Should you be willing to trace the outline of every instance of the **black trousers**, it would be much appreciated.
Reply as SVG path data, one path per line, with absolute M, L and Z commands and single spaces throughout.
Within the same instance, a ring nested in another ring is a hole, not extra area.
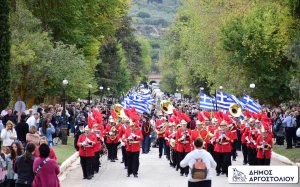
M 124 162 L 124 166 L 127 167 L 127 158 L 126 147 L 124 146 L 121 147 L 122 153 L 122 161 Z
M 99 172 L 100 162 L 100 151 L 96 152 L 95 153 L 93 165 L 94 170 L 97 174 Z
M 33 185 L 27 184 L 15 184 L 15 187 L 31 187 Z
M 217 164 L 216 168 L 216 172 L 219 173 L 221 173 L 221 171 L 224 173 L 228 174 L 228 168 L 231 164 L 231 152 L 224 153 L 216 152 L 215 155 Z
M 158 138 L 159 150 L 159 157 L 163 156 L 162 155 L 163 148 L 165 144 L 165 139 L 163 138 Z
M 270 159 L 267 159 L 264 154 L 264 158 L 261 159 L 257 158 L 257 165 L 270 165 Z
M 276 141 L 278 145 L 284 145 L 284 136 L 276 136 Z
M 285 129 L 286 133 L 286 136 L 287 148 L 292 148 L 293 133 L 294 132 L 293 127 L 286 127 Z
M 245 142 L 244 144 L 243 142 L 242 147 L 243 159 L 243 163 L 247 164 L 248 162 L 248 148 Z
M 234 160 L 235 158 L 236 160 L 237 151 L 236 153 L 237 149 L 237 145 L 238 141 L 237 139 L 234 139 L 234 142 L 232 144 L 232 150 L 231 154 Z
M 257 152 L 255 148 L 248 147 L 248 161 L 249 165 L 257 165 L 256 160 Z
M 196 182 L 192 182 L 188 181 L 188 187 L 211 187 L 211 180 L 204 180 L 202 181 Z
M 128 165 L 127 172 L 128 174 L 132 174 L 136 175 L 138 174 L 139 164 L 139 154 L 141 153 L 137 152 L 127 152 L 127 157 Z
M 94 157 L 80 157 L 80 162 L 83 172 L 83 177 L 86 178 L 92 176 L 94 173 L 93 167 L 93 163 Z
M 180 166 L 180 162 L 184 159 L 187 154 L 186 152 L 177 152 L 178 158 L 178 164 L 180 169 L 180 173 L 182 174 L 186 174 L 186 176 L 189 172 L 189 166 L 183 168 Z
M 177 161 L 176 156 L 176 151 L 173 149 L 171 149 L 170 152 L 170 165 L 174 167 L 175 167 L 177 162 L 175 161 Z
M 239 129 L 237 129 L 237 138 L 238 136 L 236 148 L 238 151 L 241 151 L 242 142 L 241 141 L 241 136 L 242 136 Z
M 207 151 L 211 154 L 213 158 L 215 158 L 214 145 L 212 144 L 207 144 Z
M 169 161 L 170 159 L 170 146 L 165 145 L 167 146 L 165 146 L 166 150 L 166 157 Z
M 117 149 L 118 143 L 107 143 L 108 155 L 108 159 L 111 160 L 115 160 L 117 157 Z

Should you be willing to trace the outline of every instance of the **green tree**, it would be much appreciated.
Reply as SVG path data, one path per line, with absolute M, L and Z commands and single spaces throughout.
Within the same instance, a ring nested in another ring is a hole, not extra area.
M 83 54 L 73 45 L 67 45 L 61 42 L 53 44 L 48 33 L 43 31 L 40 20 L 32 15 L 32 14 L 22 2 L 18 2 L 16 5 L 16 11 L 11 14 L 10 22 L 12 34 L 11 61 L 11 70 L 12 78 L 11 91 L 14 95 L 14 99 L 18 98 L 19 96 L 30 104 L 44 102 L 50 102 L 60 98 L 62 87 L 62 81 L 65 77 L 70 83 L 67 89 L 69 98 L 74 99 L 87 95 L 88 83 L 93 81 L 93 77 L 91 73 L 92 71 L 85 63 Z
M 9 19 L 9 9 L 8 0 L 0 0 L 0 83 L 1 87 L 0 92 L 0 109 L 3 109 L 7 107 L 9 103 L 11 95 L 10 94 L 10 44 L 10 40 Z
M 236 64 L 245 70 L 244 72 L 249 80 L 256 83 L 256 96 L 262 100 L 273 103 L 277 103 L 290 98 L 291 94 L 289 87 L 289 83 L 291 79 L 291 74 L 290 69 L 293 64 L 288 58 L 287 55 L 288 48 L 291 42 L 291 37 L 293 34 L 294 21 L 287 8 L 273 2 L 267 2 L 263 3 L 254 3 L 253 5 L 246 14 L 236 14 L 229 16 L 220 29 L 220 40 L 222 49 L 225 51 L 225 58 L 229 63 Z
M 97 66 L 96 69 L 96 76 L 97 82 L 99 86 L 103 86 L 105 90 L 108 86 L 111 90 L 110 93 L 106 92 L 106 94 L 111 94 L 115 97 L 117 97 L 121 96 L 123 92 L 127 92 L 130 87 L 131 85 L 132 87 L 132 83 L 130 80 L 130 73 L 127 68 L 126 59 L 122 48 L 120 43 L 118 43 L 114 40 L 112 40 L 112 41 L 102 46 L 100 55 L 101 61 Z

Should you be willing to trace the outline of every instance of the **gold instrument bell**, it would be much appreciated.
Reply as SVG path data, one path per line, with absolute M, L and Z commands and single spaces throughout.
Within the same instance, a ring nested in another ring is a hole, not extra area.
M 114 111 L 118 117 L 123 118 L 121 119 L 125 119 L 128 118 L 124 111 L 124 110 L 123 106 L 119 104 L 115 104 L 113 107 Z
M 167 114 L 173 114 L 173 106 L 171 102 L 166 100 L 162 100 L 160 103 L 160 107 L 163 112 Z
M 241 116 L 243 111 L 242 110 L 242 109 L 238 104 L 234 103 L 230 105 L 229 110 L 230 114 L 234 117 L 240 117 Z

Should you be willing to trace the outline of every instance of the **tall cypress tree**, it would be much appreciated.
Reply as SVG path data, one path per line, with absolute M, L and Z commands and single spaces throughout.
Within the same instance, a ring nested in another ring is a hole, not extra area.
M 0 0 L 0 86 L 1 84 L 0 91 L 0 110 L 1 110 L 8 106 L 10 99 L 11 95 L 10 94 L 10 41 L 9 20 L 9 9 L 8 0 Z

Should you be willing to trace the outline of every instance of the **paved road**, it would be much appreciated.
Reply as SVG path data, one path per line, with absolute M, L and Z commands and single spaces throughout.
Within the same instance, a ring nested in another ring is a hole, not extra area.
M 123 164 L 120 163 L 120 161 L 112 163 L 107 161 L 105 156 L 102 161 L 102 166 L 99 173 L 91 180 L 82 180 L 82 171 L 78 160 L 69 168 L 65 175 L 61 177 L 62 183 L 62 187 L 93 187 L 97 186 L 118 187 L 164 187 L 182 187 L 187 186 L 187 178 L 179 175 L 179 173 L 175 169 L 170 167 L 166 158 L 158 159 L 158 149 L 153 147 L 149 154 L 141 154 L 140 161 L 139 178 L 127 177 L 127 172 L 124 168 Z M 212 186 L 217 187 L 250 187 L 254 184 L 229 184 L 225 175 L 217 177 L 214 171 L 213 178 L 213 182 Z M 299 187 L 300 185 L 298 184 L 289 185 L 285 184 L 255 184 L 255 187 Z M 241 154 L 243 153 L 238 152 L 239 155 L 237 161 L 232 163 L 234 165 L 242 165 Z M 271 164 L 274 165 L 285 165 L 276 160 L 272 159 Z M 118 150 L 118 157 L 121 158 L 121 152 L 122 151 Z

